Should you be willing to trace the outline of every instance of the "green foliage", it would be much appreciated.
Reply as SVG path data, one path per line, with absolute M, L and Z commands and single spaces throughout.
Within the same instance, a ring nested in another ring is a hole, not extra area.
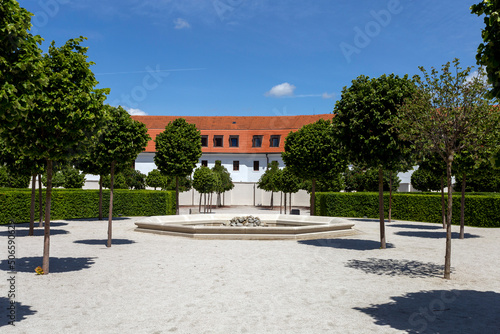
M 285 168 L 281 170 L 281 177 L 278 184 L 278 190 L 283 192 L 286 193 L 294 193 L 298 192 L 301 188 L 302 184 L 301 180 L 287 167 L 285 167 Z M 330 192 L 330 189 L 326 190 Z
M 135 170 L 131 168 L 125 168 L 122 172 L 126 179 L 126 183 L 127 183 L 129 189 L 140 190 L 141 190 L 145 189 L 146 183 L 145 184 L 146 175 L 137 170 Z
M 379 180 L 378 169 L 372 168 L 364 169 L 358 166 L 353 166 L 352 169 L 348 169 L 344 172 L 345 184 L 345 191 L 349 192 L 354 191 L 360 192 L 365 191 L 371 192 L 378 191 Z M 390 179 L 392 174 L 392 190 L 396 192 L 399 188 L 399 185 L 401 181 L 395 172 L 384 170 L 383 173 L 383 191 L 390 191 Z M 329 190 L 320 190 L 324 192 Z
M 179 118 L 168 124 L 163 132 L 157 135 L 155 140 L 156 148 L 156 153 L 154 159 L 155 164 L 162 173 L 168 176 L 173 176 L 184 177 L 190 175 L 195 167 L 202 153 L 201 148 L 201 140 L 200 131 L 196 129 L 196 125 L 187 123 L 185 119 Z
M 125 168 L 120 172 L 115 174 L 114 185 L 114 189 L 127 189 L 140 190 L 145 189 L 146 181 L 146 175 L 137 170 L 130 168 Z M 110 175 L 103 176 L 103 187 L 109 189 L 111 185 L 110 182 Z
M 411 161 L 411 153 L 408 149 L 409 143 L 399 138 L 397 132 L 393 127 L 393 123 L 397 116 L 397 110 L 406 98 L 410 97 L 415 89 L 414 83 L 407 76 L 401 77 L 392 74 L 370 79 L 366 76 L 362 75 L 352 81 L 350 88 L 344 87 L 342 91 L 341 99 L 336 103 L 334 111 L 336 115 L 332 120 L 339 146 L 348 154 L 349 163 L 375 168 L 382 167 L 389 170 L 395 170 L 400 169 L 401 161 Z
M 479 166 L 473 169 L 467 174 L 466 181 L 466 192 L 500 192 L 500 170 L 494 168 L 488 163 L 484 163 Z M 455 189 L 461 189 L 461 177 L 456 177 L 457 182 L 454 186 Z
M 127 184 L 127 180 L 124 174 L 122 173 L 116 173 L 114 176 L 114 183 L 113 188 L 116 189 L 129 189 L 129 185 Z M 111 189 L 111 178 L 109 174 L 105 175 L 102 179 L 102 184 L 103 188 Z
M 304 126 L 296 132 L 290 132 L 286 139 L 282 158 L 286 165 L 294 174 L 303 179 L 309 180 L 316 179 L 339 173 L 345 169 L 346 163 L 344 157 L 335 144 L 332 124 L 329 121 L 321 119 L 315 123 L 309 124 Z
M 193 183 L 190 176 L 185 176 L 187 177 L 179 177 L 179 192 L 184 192 L 189 191 L 192 187 L 192 183 Z M 166 177 L 166 187 L 161 189 L 164 190 L 175 191 L 176 189 L 176 177 Z
M 216 177 L 214 172 L 209 168 L 205 166 L 202 166 L 195 169 L 193 177 L 193 188 L 200 193 L 204 194 L 214 192 L 216 188 Z
M 153 169 L 153 170 L 149 172 L 146 178 L 146 185 L 155 189 L 156 191 L 156 188 L 165 189 L 167 185 L 167 177 L 161 174 L 159 170 L 157 169 Z
M 323 216 L 348 217 L 359 217 L 378 218 L 378 193 L 316 193 L 316 214 Z M 398 193 L 393 195 L 392 214 L 392 218 L 402 220 L 428 222 L 442 224 L 441 207 L 441 198 L 439 194 L 420 194 Z M 500 196 L 490 195 L 465 195 L 465 225 L 469 226 L 484 227 L 500 227 Z M 460 205 L 455 205 L 454 208 L 452 223 L 456 225 L 460 225 Z M 453 201 L 460 202 L 460 194 L 453 195 Z M 388 216 L 388 205 L 385 205 L 385 216 Z M 388 203 L 388 194 L 384 194 L 385 198 L 384 203 Z
M 29 188 L 30 176 L 26 175 L 20 175 L 14 172 L 5 166 L 0 166 L 0 187 L 15 188 Z
M 80 189 L 84 186 L 85 182 L 85 174 L 79 172 L 79 170 L 72 166 L 68 165 L 64 165 L 62 166 L 56 166 L 54 169 L 54 173 L 52 177 L 52 187 L 56 188 L 60 187 L 70 189 Z M 46 188 L 47 184 L 47 177 L 46 173 L 42 175 L 42 183 Z
M 429 170 L 419 167 L 419 169 L 413 172 L 411 176 L 411 184 L 414 189 L 424 192 L 435 191 L 441 190 L 441 181 L 440 177 L 436 175 Z
M 175 194 L 170 191 L 162 191 L 142 190 L 138 191 L 122 190 L 115 190 L 114 195 L 113 216 L 144 216 L 171 215 L 175 214 Z M 98 206 L 99 190 L 77 190 L 54 189 L 52 193 L 53 197 L 52 202 L 51 215 L 53 219 L 98 218 Z M 30 213 L 31 193 L 29 190 L 22 190 L 0 189 L 0 224 L 5 224 L 9 223 L 11 219 L 18 223 L 29 222 Z M 104 212 L 109 213 L 109 191 L 104 191 Z M 38 191 L 36 194 L 36 210 L 38 210 Z M 42 194 L 45 196 L 45 189 Z
M 277 161 L 272 161 L 268 166 L 268 167 L 264 173 L 260 178 L 257 184 L 257 187 L 265 191 L 269 191 L 274 192 L 278 191 L 279 185 L 281 181 L 281 171 L 279 168 Z
M 216 160 L 215 165 L 212 169 L 213 172 L 216 178 L 215 192 L 219 193 L 220 194 L 230 190 L 234 188 L 234 185 L 231 178 L 229 171 L 223 166 L 222 165 L 220 160 Z
M 490 0 L 488 1 L 482 1 L 479 3 L 471 6 L 471 12 L 480 16 L 484 14 L 485 15 L 484 19 L 485 27 L 482 31 L 482 38 L 484 42 L 479 45 L 478 48 L 476 58 L 478 64 L 486 67 L 486 71 L 488 76 L 488 81 L 493 85 L 489 95 L 492 98 L 500 98 L 500 64 L 497 59 L 500 59 L 500 50 L 497 45 L 500 45 L 500 22 L 499 18 L 500 2 L 499 0 Z
M 403 104 L 399 111 L 400 115 L 396 126 L 402 138 L 412 141 L 423 154 L 438 153 L 444 161 L 453 161 L 456 154 L 466 151 L 475 152 L 497 146 L 498 140 L 497 135 L 499 123 L 499 114 L 485 97 L 488 89 L 482 77 L 482 69 L 478 68 L 478 75 L 471 78 L 471 66 L 462 71 L 459 60 L 455 59 L 452 67 L 450 63 L 443 65 L 441 73 L 433 67 L 430 74 L 422 67 L 420 68 L 425 78 L 416 80 L 419 89 Z
M 0 124 L 0 135 L 7 139 L 15 132 L 19 121 L 23 120 L 31 109 L 39 88 L 43 83 L 41 59 L 41 51 L 38 46 L 43 39 L 39 36 L 34 36 L 28 31 L 31 27 L 31 13 L 20 7 L 18 2 L 14 0 L 1 0 L 0 5 Z
M 71 39 L 58 49 L 52 41 L 48 53 L 43 56 L 43 66 L 46 83 L 37 94 L 36 107 L 29 110 L 27 117 L 19 121 L 15 130 L 11 133 L 10 142 L 12 146 L 18 148 L 20 153 L 29 157 L 60 161 L 83 154 L 90 139 L 95 133 L 103 114 L 101 107 L 108 89 L 95 89 L 97 82 L 90 68 L 93 63 L 87 61 L 87 48 L 79 45 L 85 38 L 81 37 L 76 39 Z
M 323 177 L 316 181 L 316 192 L 338 192 L 345 189 L 344 177 L 340 172 L 339 174 L 333 175 L 328 178 Z M 305 180 L 301 185 L 301 189 L 303 189 L 310 193 L 312 192 L 312 182 L 309 180 Z
M 126 170 L 125 176 L 127 176 L 131 165 L 137 157 L 145 148 L 150 139 L 145 124 L 134 120 L 130 116 L 122 107 L 112 107 L 108 105 L 104 108 L 106 115 L 105 123 L 102 127 L 98 137 L 93 146 L 91 152 L 89 159 L 100 162 L 109 168 L 107 173 L 110 173 L 112 161 L 116 162 L 116 170 Z M 129 184 L 133 183 L 128 181 Z

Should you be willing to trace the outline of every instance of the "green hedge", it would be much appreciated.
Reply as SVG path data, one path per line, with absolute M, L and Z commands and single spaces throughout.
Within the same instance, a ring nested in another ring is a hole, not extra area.
M 378 199 L 378 193 L 370 193 L 360 192 L 358 193 L 316 193 L 316 201 L 315 214 L 323 216 L 354 217 L 379 218 Z M 392 218 L 401 220 L 442 223 L 441 210 L 441 194 L 425 194 L 393 193 Z M 493 194 L 489 195 L 483 194 L 466 194 L 465 199 L 465 225 L 480 227 L 500 227 L 500 196 Z M 460 224 L 460 206 L 461 196 L 458 192 L 453 197 L 453 205 L 452 224 Z M 388 217 L 389 194 L 384 193 L 384 205 L 385 217 Z
M 122 190 L 116 189 L 114 193 L 113 216 L 142 216 L 171 215 L 175 214 L 175 192 L 167 191 L 139 190 Z M 51 220 L 86 218 L 98 218 L 99 190 L 67 189 L 53 189 L 52 193 L 51 210 Z M 12 218 L 16 223 L 29 222 L 31 198 L 31 190 L 27 189 L 0 189 L 0 224 L 8 224 Z M 109 190 L 103 190 L 103 216 L 108 218 L 109 208 Z M 35 217 L 38 217 L 38 189 L 36 194 L 35 211 L 36 209 Z M 45 207 L 45 190 L 43 190 L 43 198 L 42 202 Z

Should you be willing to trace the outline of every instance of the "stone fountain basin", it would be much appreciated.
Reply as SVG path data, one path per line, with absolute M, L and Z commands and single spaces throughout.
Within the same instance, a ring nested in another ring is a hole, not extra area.
M 256 216 L 268 226 L 262 227 L 244 227 L 220 226 L 223 222 L 227 222 L 234 218 L 235 214 L 197 214 L 193 215 L 159 216 L 145 218 L 136 222 L 137 227 L 134 231 L 179 236 L 200 239 L 264 240 L 284 240 L 288 239 L 299 240 L 322 238 L 332 238 L 352 235 L 358 233 L 353 228 L 354 224 L 347 222 L 343 219 L 332 217 L 271 214 L 264 214 Z M 246 216 L 244 213 L 238 216 Z

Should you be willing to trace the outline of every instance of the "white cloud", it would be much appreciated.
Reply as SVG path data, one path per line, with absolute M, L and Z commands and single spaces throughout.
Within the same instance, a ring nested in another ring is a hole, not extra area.
M 144 116 L 148 115 L 147 113 L 139 109 L 129 108 L 125 108 L 130 115 L 135 116 Z
M 325 92 L 322 94 L 322 98 L 325 99 L 334 99 L 335 97 L 335 93 L 330 93 L 332 94 Z
M 189 23 L 185 20 L 181 18 L 178 18 L 174 20 L 175 27 L 174 28 L 179 30 L 182 29 L 190 28 L 191 27 Z
M 293 96 L 295 88 L 297 87 L 286 82 L 281 84 L 280 84 L 273 87 L 269 91 L 265 93 L 265 96 L 276 97 L 280 97 Z
M 466 81 L 468 83 L 472 82 L 475 78 L 479 79 L 479 80 L 483 81 L 484 84 L 487 84 L 487 76 L 484 74 L 486 73 L 484 68 L 483 66 L 481 73 L 477 70 L 473 72 L 472 72 L 467 76 Z

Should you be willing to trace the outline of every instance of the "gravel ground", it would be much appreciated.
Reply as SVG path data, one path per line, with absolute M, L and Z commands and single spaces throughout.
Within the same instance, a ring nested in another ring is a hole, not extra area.
M 43 231 L 37 228 L 35 237 L 27 237 L 27 225 L 16 225 L 15 250 L 17 273 L 11 274 L 7 265 L 9 227 L 0 226 L 0 332 L 5 333 L 483 333 L 500 333 L 500 229 L 466 228 L 466 239 L 458 240 L 458 227 L 453 226 L 452 257 L 452 280 L 442 279 L 446 236 L 439 225 L 417 222 L 395 221 L 386 225 L 388 249 L 379 249 L 379 221 L 367 219 L 351 219 L 359 233 L 346 238 L 298 241 L 195 240 L 184 238 L 135 232 L 134 217 L 113 220 L 113 247 L 106 248 L 107 221 L 89 220 L 69 220 L 52 222 L 50 275 L 37 276 L 33 270 L 42 263 Z M 9 291 L 15 291 L 16 326 L 9 325 Z M 270 211 L 248 207 L 224 209 L 236 215 L 266 213 Z

